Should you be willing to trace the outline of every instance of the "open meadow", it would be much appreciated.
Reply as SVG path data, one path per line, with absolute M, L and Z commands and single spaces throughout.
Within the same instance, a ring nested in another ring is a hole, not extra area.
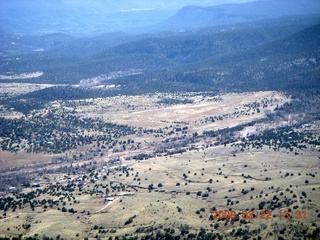
M 1 151 L 1 179 L 6 185 L 0 200 L 0 236 L 75 239 L 95 238 L 108 239 L 119 236 L 135 237 L 147 239 L 153 236 L 192 238 L 200 234 L 205 235 L 212 239 L 231 239 L 240 237 L 267 239 L 318 236 L 320 196 L 319 151 L 316 140 L 319 136 L 319 122 L 288 130 L 282 130 L 270 140 L 267 134 L 251 138 L 276 127 L 290 127 L 296 119 L 286 116 L 268 122 L 268 115 L 276 114 L 276 109 L 291 101 L 289 97 L 279 92 L 230 93 L 214 96 L 192 93 L 179 95 L 165 94 L 102 98 L 51 102 L 47 107 L 24 117 L 28 119 L 48 119 L 51 113 L 77 117 L 77 122 L 95 119 L 137 129 L 128 134 L 120 135 L 112 142 L 97 139 L 106 134 L 104 128 L 89 129 L 79 124 L 74 134 L 93 136 L 93 140 L 88 144 L 77 144 L 62 153 L 49 152 L 57 144 L 46 135 L 46 141 L 52 143 L 32 152 L 36 148 L 19 147 L 14 151 Z M 20 139 L 28 145 L 32 140 Z M 54 127 L 59 128 L 59 122 Z
M 225 236 L 253 235 L 257 234 L 264 239 L 272 239 L 276 236 L 289 237 L 293 234 L 301 234 L 305 231 L 312 233 L 315 229 L 319 220 L 319 194 L 320 180 L 318 172 L 319 160 L 316 152 L 304 151 L 297 157 L 284 151 L 274 151 L 267 148 L 256 150 L 249 149 L 232 157 L 233 146 L 217 146 L 198 151 L 194 150 L 182 154 L 153 158 L 128 164 L 117 168 L 110 168 L 108 175 L 106 167 L 99 166 L 83 181 L 78 181 L 80 174 L 69 174 L 68 181 L 58 180 L 64 176 L 57 174 L 47 174 L 43 176 L 51 179 L 50 183 L 38 188 L 33 187 L 24 189 L 25 193 L 42 189 L 57 189 L 43 192 L 32 201 L 38 201 L 33 210 L 28 203 L 21 208 L 6 211 L 6 216 L 2 215 L 0 232 L 5 235 L 17 236 L 21 234 L 28 236 L 45 235 L 52 237 L 59 235 L 64 238 L 103 238 L 128 234 L 132 236 L 146 236 L 153 228 L 166 232 L 166 228 L 179 235 L 186 231 L 186 235 L 196 233 L 201 229 Z M 210 219 L 210 215 L 214 215 L 213 210 L 224 211 L 235 211 L 238 216 L 236 220 L 232 219 Z M 255 218 L 251 219 L 249 214 L 245 210 L 254 210 Z M 291 208 L 290 217 L 285 218 L 284 212 Z

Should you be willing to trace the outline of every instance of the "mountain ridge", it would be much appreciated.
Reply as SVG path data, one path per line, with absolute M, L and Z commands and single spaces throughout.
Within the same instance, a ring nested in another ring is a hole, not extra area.
M 3 78 L 0 82 L 24 82 L 62 84 L 78 84 L 80 80 L 94 78 L 108 75 L 114 72 L 122 72 L 118 78 L 113 78 L 101 84 L 112 84 L 123 87 L 124 92 L 139 92 L 143 88 L 153 91 L 164 89 L 163 85 L 169 83 L 175 85 L 175 89 L 179 90 L 178 86 L 185 89 L 223 89 L 223 84 L 229 85 L 232 90 L 247 88 L 251 89 L 250 83 L 255 83 L 256 87 L 271 89 L 271 85 L 266 82 L 256 82 L 260 79 L 276 79 L 284 82 L 283 86 L 290 87 L 291 82 L 290 78 L 301 78 L 305 73 L 313 81 L 317 78 L 318 56 L 314 50 L 319 48 L 319 36 L 313 35 L 319 30 L 316 24 L 309 28 L 310 24 L 315 22 L 320 23 L 319 19 L 315 18 L 307 24 L 296 24 L 300 18 L 289 17 L 285 22 L 281 19 L 257 23 L 240 24 L 238 28 L 234 25 L 229 27 L 214 28 L 200 34 L 196 30 L 189 33 L 174 34 L 165 36 L 143 38 L 120 44 L 84 58 L 74 56 L 62 55 L 55 55 L 48 52 L 38 52 L 33 54 L 17 56 L 13 58 L 4 57 L 0 58 L 1 64 L 0 68 L 1 72 L 19 74 L 31 72 L 44 72 L 41 76 L 31 79 L 13 79 Z M 139 71 L 139 75 L 126 75 L 125 73 L 132 70 Z M 281 65 L 286 71 L 275 70 Z M 305 58 L 304 62 L 299 64 L 300 58 Z M 239 79 L 239 84 L 235 84 L 235 79 Z M 80 55 L 84 49 L 78 49 Z M 311 83 L 317 88 L 317 84 Z
M 177 13 L 167 20 L 157 25 L 163 29 L 179 31 L 211 26 L 221 25 L 245 22 L 256 20 L 269 19 L 284 16 L 306 14 L 320 14 L 320 2 L 313 0 L 308 0 L 308 3 L 297 0 L 288 1 L 274 0 L 264 1 L 256 1 L 237 4 L 226 4 L 206 7 L 193 5 L 182 8 Z

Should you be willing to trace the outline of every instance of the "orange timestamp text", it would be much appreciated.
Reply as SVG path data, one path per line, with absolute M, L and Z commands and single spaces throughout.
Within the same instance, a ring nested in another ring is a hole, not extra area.
M 211 215 L 210 218 L 212 220 L 237 219 L 241 218 L 246 220 L 257 219 L 270 220 L 274 217 L 277 217 L 284 220 L 294 219 L 298 220 L 307 218 L 307 211 L 305 210 L 298 210 L 300 209 L 292 211 L 288 210 L 270 211 L 272 210 L 243 210 L 239 212 L 235 210 L 213 210 Z

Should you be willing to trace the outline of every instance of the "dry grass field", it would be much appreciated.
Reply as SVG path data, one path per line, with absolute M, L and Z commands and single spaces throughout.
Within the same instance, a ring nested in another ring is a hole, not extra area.
M 177 96 L 169 94 L 160 94 L 151 96 L 147 95 L 137 96 L 121 96 L 109 98 L 89 100 L 87 101 L 91 104 L 84 106 L 77 107 L 77 113 L 92 117 L 102 117 L 107 121 L 115 122 L 119 124 L 125 124 L 138 127 L 151 128 L 159 128 L 169 126 L 177 122 L 185 122 L 190 124 L 196 130 L 201 131 L 211 129 L 223 128 L 227 126 L 234 126 L 244 122 L 251 121 L 263 117 L 267 111 L 272 111 L 277 105 L 281 105 L 290 100 L 282 94 L 277 92 L 265 92 L 243 93 L 231 93 L 215 97 L 194 95 L 188 96 Z M 240 112 L 245 111 L 248 115 L 242 114 L 236 114 L 229 119 L 217 124 L 213 124 L 203 123 L 206 117 L 222 115 L 231 115 L 235 112 Z M 158 103 L 161 99 L 179 99 L 177 100 L 187 99 L 193 101 L 193 103 L 185 104 L 180 104 L 170 105 Z M 258 113 L 244 105 L 269 100 L 270 103 Z
M 280 92 L 256 92 L 254 93 L 240 93 L 242 94 L 230 93 L 216 97 L 204 96 L 200 96 L 197 94 L 190 94 L 186 96 L 167 94 L 132 96 L 123 96 L 82 100 L 68 101 L 67 105 L 59 101 L 52 102 L 49 108 L 42 110 L 37 110 L 38 114 L 46 115 L 49 109 L 67 109 L 69 112 L 72 108 L 68 105 L 79 104 L 76 108 L 77 114 L 84 117 L 100 117 L 109 122 L 150 129 L 166 128 L 171 129 L 175 127 L 188 126 L 188 135 L 197 132 L 201 133 L 207 130 L 215 130 L 233 126 L 263 118 L 267 112 L 272 112 L 277 105 L 281 105 L 290 100 Z M 22 151 L 15 153 L 5 152 L 0 150 L 0 168 L 12 167 L 26 165 L 33 163 L 42 163 L 51 161 L 52 155 L 38 154 L 26 154 Z M 1 88 L 3 92 L 15 92 L 15 94 L 20 94 L 40 88 L 49 87 L 49 85 L 44 85 L 26 84 L 26 86 L 14 89 L 15 83 L 10 83 Z M 149 142 L 159 142 L 161 139 L 148 135 L 142 135 L 138 136 L 127 136 L 134 138 L 137 142 L 141 142 L 146 149 Z M 169 105 L 158 102 L 164 99 L 187 99 L 194 102 L 191 104 L 181 104 Z M 246 106 L 257 102 L 261 103 L 263 101 L 268 102 L 266 106 L 259 113 L 253 108 Z M 80 146 L 74 150 L 70 150 L 67 154 L 72 155 L 78 152 L 85 151 L 93 146 Z M 23 115 L 13 112 L 8 112 L 5 117 L 17 118 Z M 207 118 L 216 116 L 223 116 L 224 119 L 212 122 Z M 85 132 L 85 134 L 91 135 L 95 132 Z
M 57 85 L 47 84 L 40 84 L 22 83 L 1 83 L 0 92 L 0 97 L 7 96 L 16 96 L 22 94 L 24 94 L 35 91 L 50 87 L 55 86 Z
M 4 151 L 0 149 L 0 163 L 1 169 L 6 168 L 18 167 L 23 166 L 31 165 L 31 166 L 37 163 L 44 163 L 51 162 L 52 158 L 52 155 L 42 154 L 31 154 L 22 152 L 12 153 L 13 152 Z
M 183 225 L 188 225 L 189 232 L 196 232 L 201 228 L 224 234 L 241 227 L 251 231 L 259 229 L 259 235 L 266 239 L 273 239 L 278 235 L 290 237 L 289 230 L 284 234 L 279 234 L 281 226 L 293 226 L 302 228 L 301 223 L 312 229 L 312 223 L 319 223 L 317 211 L 320 205 L 319 197 L 320 178 L 317 170 L 320 166 L 318 157 L 315 152 L 304 151 L 303 155 L 295 156 L 284 151 L 272 151 L 266 148 L 258 151 L 252 150 L 243 152 L 234 157 L 230 153 L 233 148 L 229 146 L 208 147 L 202 151 L 190 151 L 183 154 L 164 157 L 160 157 L 129 164 L 130 173 L 128 177 L 120 171 L 112 172 L 106 180 L 101 179 L 94 183 L 87 181 L 84 188 L 93 189 L 97 184 L 99 189 L 104 190 L 100 185 L 112 185 L 138 186 L 137 191 L 127 187 L 127 191 L 134 192 L 134 196 L 117 196 L 122 190 L 115 190 L 108 194 L 115 199 L 107 203 L 102 197 L 103 193 L 89 195 L 76 191 L 74 195 L 79 203 L 67 202 L 66 207 L 75 209 L 77 213 L 61 212 L 54 207 L 44 211 L 40 206 L 31 211 L 29 207 L 18 209 L 14 212 L 8 211 L 5 219 L 1 219 L 2 223 L 0 229 L 1 234 L 14 236 L 18 233 L 30 236 L 37 234 L 55 237 L 58 234 L 67 239 L 73 239 L 98 236 L 102 238 L 127 234 L 136 234 L 137 229 L 152 227 L 161 229 L 174 228 L 177 234 Z M 290 199 L 295 202 L 290 208 L 294 211 L 306 211 L 306 218 L 297 219 L 295 214 L 290 220 L 280 219 L 279 212 L 289 208 L 284 206 L 272 210 L 271 219 L 261 219 L 257 218 L 232 223 L 226 220 L 209 220 L 211 210 L 214 206 L 217 210 L 234 210 L 241 214 L 243 210 L 254 208 L 258 214 L 259 203 L 263 201 L 267 202 L 273 200 L 275 195 L 281 200 Z M 31 224 L 30 229 L 24 230 L 22 226 L 26 222 Z M 126 220 L 134 216 L 132 223 L 125 225 Z M 147 190 L 151 183 L 155 189 Z M 249 191 L 244 195 L 242 188 Z M 214 223 L 219 223 L 218 227 L 214 227 Z M 301 196 L 304 191 L 307 197 Z M 45 194 L 38 199 L 46 198 Z M 201 196 L 205 193 L 209 194 L 205 197 Z M 100 233 L 104 230 L 109 230 L 105 233 Z M 98 174 L 105 174 L 98 170 Z M 305 180 L 310 180 L 306 185 Z M 109 232 L 116 229 L 115 233 Z M 246 178 L 249 174 L 252 178 Z
M 300 149 L 297 154 L 283 148 L 276 150 L 265 145 L 261 148 L 246 148 L 242 152 L 230 144 L 216 146 L 212 145 L 196 150 L 189 150 L 180 154 L 167 155 L 163 154 L 146 160 L 125 160 L 128 156 L 141 153 L 151 153 L 154 148 L 165 140 L 168 136 L 146 133 L 122 137 L 118 140 L 133 139 L 141 144 L 139 149 L 107 152 L 106 156 L 97 156 L 92 160 L 81 162 L 66 162 L 34 169 L 34 173 L 46 170 L 36 179 L 31 179 L 31 183 L 41 182 L 41 186 L 23 188 L 22 193 L 27 194 L 33 191 L 35 195 L 32 201 L 6 211 L 0 210 L 0 236 L 16 237 L 20 235 L 41 238 L 46 237 L 72 239 L 96 238 L 107 239 L 118 236 L 134 236 L 143 237 L 154 232 L 169 233 L 176 236 L 197 234 L 201 230 L 218 234 L 224 239 L 239 239 L 240 235 L 253 239 L 259 235 L 262 239 L 288 239 L 308 233 L 312 234 L 319 225 L 320 189 L 320 173 L 319 150 L 309 144 L 306 149 Z M 215 97 L 193 94 L 176 96 L 168 94 L 147 95 L 130 97 L 124 96 L 51 103 L 50 109 L 74 108 L 77 115 L 85 117 L 101 117 L 106 121 L 149 129 L 172 129 L 176 127 L 189 126 L 185 134 L 189 137 L 198 132 L 221 129 L 260 119 L 290 100 L 279 92 L 256 92 L 239 94 L 231 93 Z M 55 155 L 26 153 L 21 150 L 16 153 L 0 151 L 0 169 L 50 162 Z M 214 209 L 224 211 L 234 210 L 238 215 L 238 219 L 210 219 Z M 259 126 L 250 126 L 237 133 L 242 136 L 268 128 L 260 124 Z M 79 147 L 62 154 L 68 156 L 95 148 L 93 144 Z M 160 102 L 165 99 L 189 100 L 194 103 L 170 105 Z M 67 173 L 56 172 L 57 167 L 68 167 L 72 169 Z M 254 210 L 255 218 L 249 220 L 246 210 Z M 120 164 L 109 165 L 110 159 L 120 159 Z M 289 209 L 290 219 L 279 216 Z M 265 219 L 264 210 L 270 210 L 270 219 Z M 81 168 L 86 164 L 89 171 L 84 173 Z M 1 197 L 14 197 L 8 191 Z M 181 131 L 172 136 L 182 136 Z M 116 168 L 122 163 L 121 170 Z

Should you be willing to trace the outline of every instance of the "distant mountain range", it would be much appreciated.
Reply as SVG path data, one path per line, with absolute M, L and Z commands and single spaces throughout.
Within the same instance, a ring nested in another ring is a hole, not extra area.
M 147 25 L 153 24 L 166 19 L 174 14 L 175 12 L 155 9 L 137 11 L 137 9 L 129 10 L 114 9 L 119 3 L 115 1 L 105 1 L 101 0 L 91 1 L 75 0 L 70 1 L 22 0 L 0 0 L 0 31 L 11 34 L 28 35 L 43 35 L 57 33 L 61 33 L 79 37 L 96 36 L 105 33 L 123 31 L 132 33 L 133 29 L 141 28 Z M 127 3 L 127 5 L 133 5 L 136 3 Z
M 161 29 L 174 30 L 187 30 L 197 28 L 219 25 L 231 24 L 258 20 L 276 18 L 282 16 L 309 14 L 320 14 L 320 1 L 314 0 L 308 0 L 304 1 L 298 0 L 264 0 L 260 1 L 256 1 L 240 4 L 227 4 L 210 7 L 188 6 L 184 7 L 175 15 L 162 23 L 158 25 Z
M 62 97 L 61 92 L 73 93 L 76 98 L 92 96 L 105 96 L 117 94 L 137 94 L 164 91 L 212 91 L 216 92 L 237 91 L 320 89 L 320 1 L 315 0 L 299 1 L 301 0 L 271 0 L 267 1 L 257 1 L 240 4 L 228 4 L 210 7 L 187 6 L 168 20 L 141 30 L 140 34 L 130 34 L 122 32 L 107 33 L 93 37 L 77 38 L 64 33 L 55 33 L 38 36 L 11 34 L 3 30 L 0 35 L 0 82 L 20 82 L 62 84 L 68 84 L 72 86 L 62 91 L 63 87 L 46 89 L 41 92 L 30 93 L 26 98 L 35 99 L 44 94 L 50 96 L 51 101 L 57 96 Z M 32 23 L 32 17 L 27 24 Z
M 175 32 L 158 34 L 139 35 L 133 36 L 120 33 L 103 35 L 96 38 L 76 39 L 60 34 L 32 38 L 21 37 L 16 43 L 43 47 L 43 51 L 32 51 L 27 54 L 18 54 L 0 57 L 0 82 L 24 82 L 66 84 L 76 84 L 85 79 L 100 79 L 98 83 L 119 86 L 115 91 L 122 93 L 134 93 L 173 90 L 194 90 L 237 91 L 270 89 L 319 88 L 320 40 L 319 28 L 320 16 L 316 15 L 307 16 L 293 16 L 267 20 L 197 29 L 179 33 Z
M 78 5 L 82 7 L 74 7 L 63 1 L 46 1 L 38 0 L 30 1 L 26 0 L 12 1 L 0 0 L 0 31 L 8 34 L 31 35 L 43 35 L 57 33 L 61 33 L 79 37 L 90 36 L 96 36 L 103 33 L 118 32 L 120 31 L 132 34 L 136 34 L 166 31 L 182 31 L 204 27 L 238 23 L 243 22 L 274 18 L 283 16 L 309 14 L 320 14 L 320 1 L 316 0 L 260 0 L 239 4 L 227 4 L 208 7 L 192 6 L 187 6 L 183 8 L 176 13 L 170 9 L 146 8 L 133 8 L 111 11 L 116 3 L 111 6 L 101 1 L 96 1 L 86 5 L 81 4 L 80 0 Z

